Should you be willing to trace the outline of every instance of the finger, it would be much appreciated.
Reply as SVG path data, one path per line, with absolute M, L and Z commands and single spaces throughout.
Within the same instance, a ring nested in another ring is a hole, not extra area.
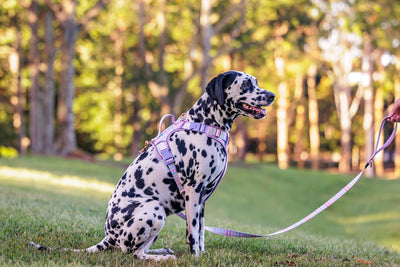
M 388 121 L 393 123 L 396 122 L 400 122 L 400 115 L 393 115 L 389 117 L 388 120 Z

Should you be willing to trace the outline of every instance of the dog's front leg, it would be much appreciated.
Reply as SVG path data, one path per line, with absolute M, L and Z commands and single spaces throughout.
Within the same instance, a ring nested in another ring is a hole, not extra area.
M 205 241 L 204 237 L 205 229 L 205 218 L 204 214 L 205 208 L 205 203 L 202 203 L 201 206 L 200 210 L 200 214 L 199 223 L 200 223 L 199 228 L 199 248 L 201 252 L 205 252 Z
M 191 253 L 199 257 L 200 243 L 200 215 L 202 211 L 202 205 L 200 199 L 201 193 L 194 189 L 195 188 L 190 187 L 190 188 L 185 189 L 185 196 L 186 218 L 186 242 L 190 247 Z

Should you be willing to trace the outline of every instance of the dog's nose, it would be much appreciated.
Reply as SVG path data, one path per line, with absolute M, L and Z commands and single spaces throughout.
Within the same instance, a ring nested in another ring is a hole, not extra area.
M 275 98 L 275 94 L 273 93 L 269 93 L 267 96 L 267 101 L 271 103 L 273 102 Z

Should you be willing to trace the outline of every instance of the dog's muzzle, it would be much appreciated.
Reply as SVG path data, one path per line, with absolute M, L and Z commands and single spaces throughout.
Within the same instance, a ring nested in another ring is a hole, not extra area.
M 239 101 L 238 105 L 236 106 L 246 114 L 244 115 L 257 119 L 261 119 L 265 117 L 267 113 L 265 109 L 263 108 L 272 104 L 275 98 L 275 94 L 268 91 L 264 91 L 263 93 L 264 95 L 260 98 L 262 99 L 253 99 L 254 104 L 250 104 L 246 101 Z

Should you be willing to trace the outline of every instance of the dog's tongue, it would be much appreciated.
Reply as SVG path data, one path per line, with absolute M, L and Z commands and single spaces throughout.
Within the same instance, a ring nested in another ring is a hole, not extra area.
M 256 117 L 260 117 L 257 115 L 266 116 L 266 111 L 264 109 L 254 106 L 252 106 L 245 104 L 244 103 L 243 107 L 248 110 L 253 112 L 254 114 L 255 112 Z
M 265 109 L 259 108 L 256 109 L 264 116 L 266 116 L 267 113 Z
M 266 114 L 266 110 L 263 109 L 258 107 L 253 106 L 250 108 L 258 113 L 264 115 L 262 116 L 266 116 L 267 112 Z

